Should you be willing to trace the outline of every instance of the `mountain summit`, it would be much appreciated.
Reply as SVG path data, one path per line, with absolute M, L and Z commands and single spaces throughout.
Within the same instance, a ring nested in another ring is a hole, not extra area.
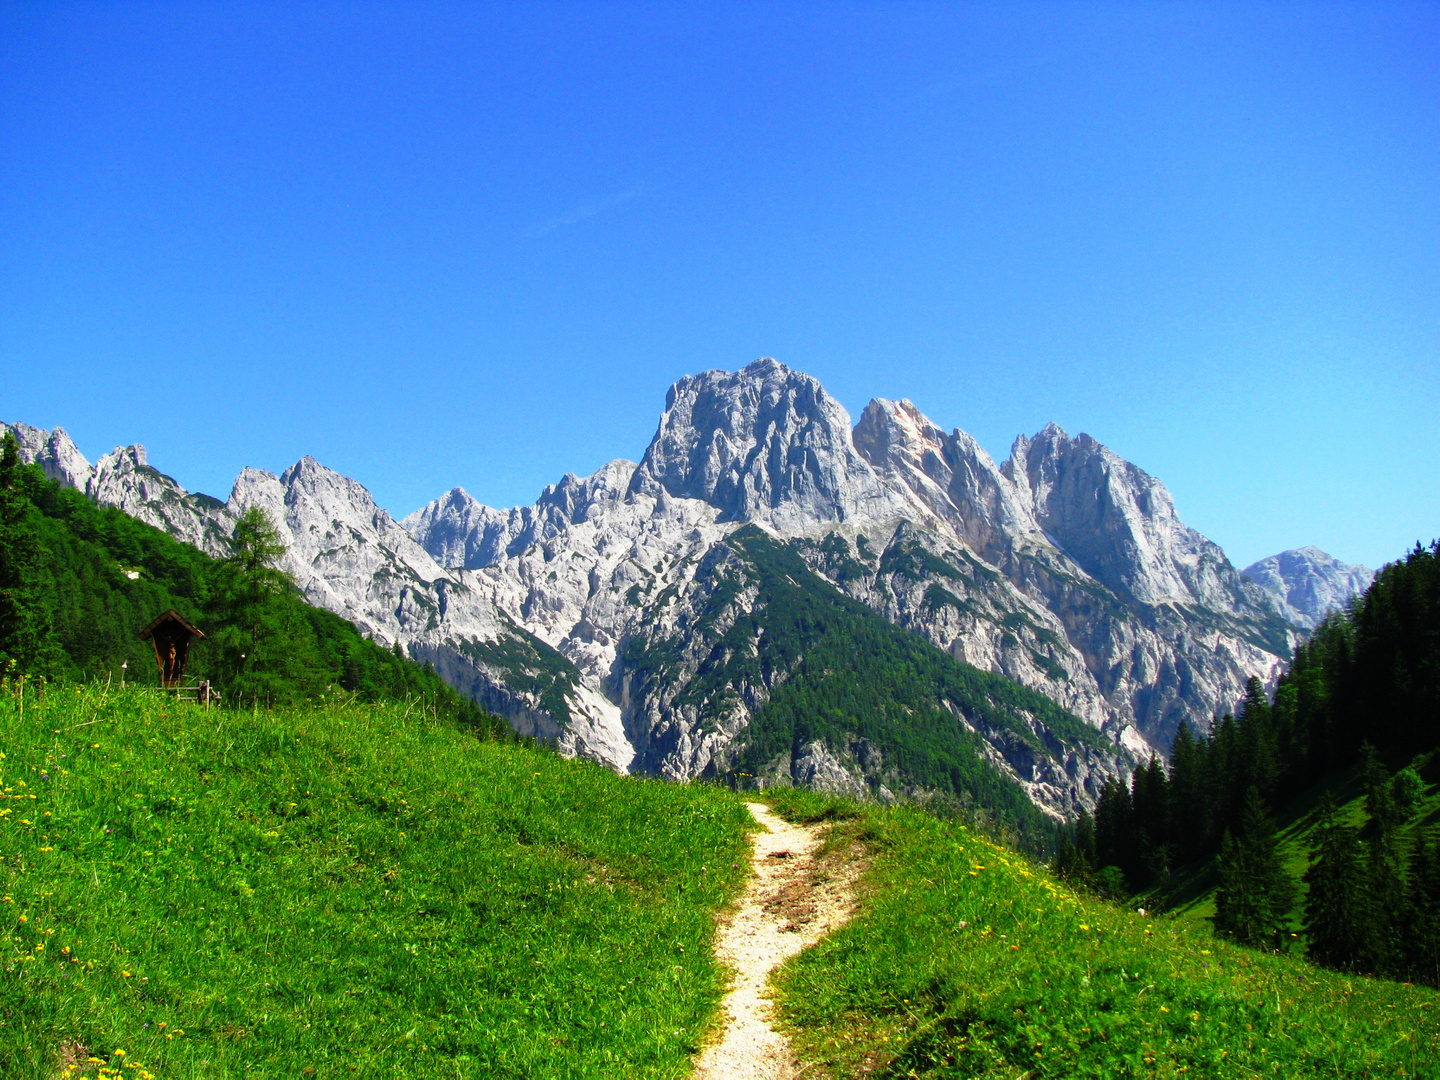
M 663 490 L 674 497 L 698 499 L 719 510 L 723 520 L 762 522 L 775 529 L 799 531 L 854 518 L 904 514 L 905 508 L 853 446 L 849 414 L 815 379 L 765 357 L 736 373 L 711 371 L 681 379 L 670 388 L 658 430 L 631 481 L 631 492 Z
M 723 766 L 770 691 L 751 686 L 733 718 L 683 718 L 633 666 L 657 634 L 686 639 L 694 652 L 696 629 L 715 613 L 705 571 L 715 560 L 736 557 L 727 539 L 748 523 L 777 538 L 815 576 L 892 624 L 923 636 L 948 656 L 1040 691 L 1110 736 L 1122 754 L 1164 751 L 1182 721 L 1207 730 L 1213 716 L 1234 706 L 1249 675 L 1272 679 L 1296 639 L 1273 596 L 1239 576 L 1219 548 L 1179 520 L 1165 486 L 1085 434 L 1072 438 L 1054 425 L 1016 443 L 1009 460 L 999 465 L 964 431 L 944 432 L 909 401 L 872 400 L 856 425 L 817 380 L 766 357 L 736 372 L 710 371 L 680 379 L 671 388 L 654 438 L 637 467 L 617 461 L 589 480 L 567 477 L 532 507 L 498 512 L 451 493 L 403 522 L 432 553 L 464 562 L 501 608 L 573 660 L 591 683 L 621 705 L 638 760 L 667 775 L 686 776 Z M 712 657 L 693 655 L 671 680 L 696 678 Z M 554 501 L 566 489 L 572 492 L 562 514 Z

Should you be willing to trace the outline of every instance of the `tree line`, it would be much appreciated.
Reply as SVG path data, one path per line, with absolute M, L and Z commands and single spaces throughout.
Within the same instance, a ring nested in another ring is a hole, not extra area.
M 428 666 L 411 662 L 397 646 L 388 649 L 366 638 L 348 620 L 309 605 L 279 565 L 284 549 L 275 526 L 259 507 L 248 510 L 236 524 L 229 557 L 217 560 L 116 509 L 95 506 L 85 496 L 46 478 L 38 466 L 21 464 L 15 438 L 8 432 L 0 446 L 0 675 L 80 681 L 124 676 L 135 682 L 157 682 L 154 654 L 137 632 L 159 614 L 172 607 L 208 635 L 192 652 L 188 674 L 214 683 L 227 705 L 292 705 L 340 688 L 362 701 L 421 699 L 430 711 L 467 722 L 496 737 L 510 737 L 509 726 L 451 688 Z
M 1225 714 L 1203 737 L 1184 725 L 1177 734 L 1168 766 L 1155 757 L 1125 781 L 1113 777 L 1103 786 L 1093 818 L 1086 814 L 1062 841 L 1056 869 L 1115 897 L 1164 885 L 1179 866 L 1217 857 L 1217 929 L 1250 944 L 1285 947 L 1299 884 L 1280 866 L 1272 808 L 1284 806 L 1321 781 L 1334 785 L 1361 762 L 1367 812 L 1363 827 L 1342 822 L 1323 805 L 1316 815 L 1303 926 L 1311 957 L 1332 966 L 1437 981 L 1436 924 L 1440 917 L 1440 837 L 1433 822 L 1414 818 L 1424 783 L 1419 773 L 1440 745 L 1440 546 L 1439 541 L 1385 567 L 1368 590 L 1345 610 L 1332 614 L 1296 649 L 1292 663 L 1269 697 L 1258 679 L 1250 679 L 1236 715 Z

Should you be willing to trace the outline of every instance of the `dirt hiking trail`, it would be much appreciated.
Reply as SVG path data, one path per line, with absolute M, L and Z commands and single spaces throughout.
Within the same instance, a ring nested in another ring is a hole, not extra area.
M 822 860 L 815 855 L 823 842 L 823 825 L 800 826 L 783 821 L 761 803 L 746 803 L 764 830 L 753 838 L 752 875 L 731 918 L 718 929 L 716 956 L 733 971 L 732 985 L 722 1001 L 723 1030 L 720 1040 L 704 1048 L 697 1060 L 693 1080 L 790 1080 L 801 1075 L 786 1038 L 770 1024 L 771 1006 L 765 986 L 772 970 L 846 921 L 854 911 L 854 887 L 863 865 L 854 855 L 835 854 Z

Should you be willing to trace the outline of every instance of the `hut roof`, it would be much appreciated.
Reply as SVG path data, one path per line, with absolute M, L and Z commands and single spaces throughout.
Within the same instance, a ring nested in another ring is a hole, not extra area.
M 206 635 L 173 609 L 169 609 L 155 619 L 139 632 L 139 638 L 147 640 L 152 638 L 154 632 L 165 622 L 172 621 L 177 623 L 194 636 L 204 639 Z

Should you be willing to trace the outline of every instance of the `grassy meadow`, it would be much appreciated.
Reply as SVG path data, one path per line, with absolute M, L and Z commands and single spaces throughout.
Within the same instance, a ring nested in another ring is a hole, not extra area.
M 1435 990 L 1323 971 L 1292 957 L 1268 955 L 1224 943 L 1188 919 L 1147 918 L 1070 890 L 1021 857 L 957 825 L 909 808 L 853 807 L 796 791 L 776 798 L 777 810 L 796 820 L 835 818 L 839 838 L 863 840 L 873 856 L 861 917 L 789 963 L 777 976 L 783 1019 L 803 1052 L 837 1076 L 1030 1078 L 1053 1077 L 1440 1077 L 1440 995 Z
M 410 707 L 333 703 L 288 711 L 234 712 L 169 702 L 151 691 L 56 687 L 0 697 L 0 1075 L 10 1080 L 109 1075 L 197 1080 L 214 1077 L 681 1077 L 712 1018 L 725 976 L 710 957 L 714 912 L 731 898 L 746 871 L 748 813 L 727 790 L 620 778 L 599 768 L 493 740 Z
M 99 686 L 0 694 L 0 1075 L 8 1078 L 429 1077 L 684 1077 L 713 1023 L 725 976 L 710 956 L 715 913 L 733 898 L 746 872 L 748 816 L 739 797 L 722 788 L 635 780 L 495 739 L 412 706 L 355 705 L 342 698 L 302 709 L 232 713 Z M 776 978 L 783 1022 L 818 1076 L 937 1077 L 1440 1077 L 1440 993 L 1318 970 L 1299 960 L 1230 947 L 1187 918 L 1145 918 L 1068 889 L 1016 853 L 914 808 L 856 806 L 797 791 L 764 794 L 792 819 L 833 821 L 835 843 L 863 842 L 871 856 L 858 919 L 785 966 Z

